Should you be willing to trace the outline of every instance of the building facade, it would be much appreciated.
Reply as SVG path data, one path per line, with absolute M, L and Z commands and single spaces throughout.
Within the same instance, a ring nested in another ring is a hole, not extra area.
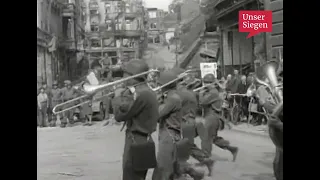
M 155 8 L 147 8 L 148 16 L 148 27 L 147 25 L 148 31 L 148 43 L 164 43 L 164 38 L 165 34 L 164 33 L 164 23 L 163 19 L 165 15 L 165 12 L 162 10 Z
M 254 10 L 263 9 L 263 5 L 260 1 L 250 0 L 240 0 L 236 1 L 232 0 L 219 1 L 217 0 L 213 1 L 205 0 L 201 2 L 202 6 L 202 10 L 206 15 L 210 17 L 206 22 L 212 22 L 210 26 L 217 26 L 221 35 L 220 50 L 220 62 L 223 75 L 232 74 L 233 69 L 239 69 L 240 73 L 246 74 L 250 71 L 254 71 L 254 65 L 255 60 L 260 59 L 263 61 L 266 58 L 265 53 L 265 46 L 264 35 L 262 34 L 246 39 L 247 33 L 240 33 L 238 30 L 238 14 L 239 10 Z M 211 19 L 214 18 L 214 21 Z
M 130 59 L 141 58 L 143 50 L 146 46 L 146 34 L 145 27 L 146 23 L 145 10 L 141 0 L 84 0 L 86 8 L 85 13 L 86 13 L 85 28 L 86 35 L 85 52 L 87 60 L 90 64 L 97 59 L 103 59 L 103 64 L 107 66 L 117 66 L 129 61 Z
M 266 46 L 267 58 L 268 60 L 272 60 L 274 59 L 283 63 L 283 0 L 265 0 L 264 2 L 265 6 L 265 10 L 271 10 L 273 13 L 273 25 L 273 29 L 272 33 L 266 33 L 266 38 L 267 48 Z
M 81 22 L 78 22 L 81 18 L 81 1 L 79 0 L 68 1 L 58 0 L 38 0 L 37 3 L 37 87 L 41 87 L 41 83 L 47 83 L 50 87 L 54 80 L 62 81 L 69 78 L 71 80 L 76 77 L 76 72 L 74 72 L 77 63 L 76 58 L 70 58 L 78 56 L 76 54 L 80 49 L 77 45 L 82 37 L 75 38 L 76 36 L 81 34 Z M 70 49 L 74 54 L 69 54 Z M 69 23 L 71 22 L 76 22 L 78 23 Z

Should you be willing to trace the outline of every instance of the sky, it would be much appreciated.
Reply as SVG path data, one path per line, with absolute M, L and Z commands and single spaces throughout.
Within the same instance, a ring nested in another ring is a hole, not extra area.
M 144 0 L 146 3 L 146 7 L 149 8 L 156 8 L 161 9 L 167 11 L 168 11 L 168 7 L 172 0 Z

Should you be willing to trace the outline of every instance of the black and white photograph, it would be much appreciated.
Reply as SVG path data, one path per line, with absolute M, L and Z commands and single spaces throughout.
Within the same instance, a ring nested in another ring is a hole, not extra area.
M 283 180 L 283 0 L 37 0 L 37 180 Z

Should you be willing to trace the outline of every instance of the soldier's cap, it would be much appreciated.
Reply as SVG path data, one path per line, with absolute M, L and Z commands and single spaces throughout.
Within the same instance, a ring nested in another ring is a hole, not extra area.
M 125 65 L 123 69 L 124 72 L 128 74 L 133 75 L 148 71 L 149 69 L 148 65 L 145 61 L 137 59 L 135 59 L 130 61 L 126 64 Z
M 99 62 L 98 60 L 94 60 L 91 65 L 91 69 L 94 69 L 96 67 L 102 67 L 102 66 Z
M 158 84 L 162 85 L 167 83 L 177 78 L 178 77 L 174 72 L 170 71 L 163 71 L 165 72 L 161 72 L 158 80 Z
M 56 79 L 53 83 L 53 85 L 58 85 L 58 81 L 57 83 Z
M 203 77 L 203 82 L 206 83 L 212 83 L 216 81 L 216 79 L 214 75 L 212 74 L 208 74 Z

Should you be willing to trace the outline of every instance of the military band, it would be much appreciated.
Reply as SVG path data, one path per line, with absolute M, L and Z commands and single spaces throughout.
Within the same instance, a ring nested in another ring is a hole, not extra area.
M 112 83 L 107 83 L 106 87 L 110 85 L 113 89 L 111 105 L 115 121 L 124 123 L 122 129 L 125 128 L 125 141 L 122 166 L 123 170 L 123 180 L 138 180 L 145 179 L 148 169 L 155 168 L 151 180 L 172 180 L 187 174 L 195 180 L 202 180 L 205 175 L 204 171 L 197 167 L 204 166 L 208 168 L 209 176 L 211 175 L 214 162 L 211 152 L 214 144 L 222 149 L 230 151 L 235 162 L 239 149 L 223 138 L 218 135 L 219 130 L 223 129 L 223 121 L 221 115 L 223 99 L 223 93 L 227 86 L 219 82 L 213 74 L 206 74 L 201 81 L 192 75 L 187 75 L 183 69 L 177 68 L 161 72 L 156 79 L 156 73 L 149 73 L 149 66 L 143 60 L 130 60 L 123 68 L 124 76 L 128 80 L 114 79 Z M 39 122 L 42 126 L 46 125 L 44 120 L 47 109 L 51 109 L 63 102 L 72 102 L 62 107 L 66 108 L 74 106 L 73 99 L 79 96 L 79 90 L 72 87 L 71 82 L 67 79 L 63 88 L 59 89 L 55 80 L 49 94 L 45 93 L 49 89 L 42 87 L 38 96 L 38 107 L 40 111 L 40 118 Z M 272 138 L 277 147 L 277 158 L 274 163 L 278 174 L 282 172 L 278 166 L 283 153 L 282 143 L 279 139 L 279 128 L 282 134 L 283 126 L 282 121 L 271 120 L 269 124 Z M 266 108 L 268 113 L 272 113 L 277 104 L 267 86 L 260 86 L 256 92 L 262 105 Z M 55 127 L 57 118 L 61 120 L 61 127 L 66 127 L 66 123 L 73 124 L 73 109 L 60 113 L 50 113 L 50 125 Z M 99 86 L 101 65 L 95 62 L 91 65 L 91 70 L 86 77 L 85 83 L 94 86 Z M 93 101 L 93 94 L 84 98 L 90 102 L 81 106 L 81 112 L 91 125 L 92 118 L 91 105 Z M 151 136 L 158 128 L 158 153 L 155 152 L 155 145 Z M 202 145 L 198 148 L 193 140 L 199 136 Z M 187 162 L 190 156 L 197 160 L 197 164 L 191 164 Z M 246 81 L 241 82 L 246 86 Z

